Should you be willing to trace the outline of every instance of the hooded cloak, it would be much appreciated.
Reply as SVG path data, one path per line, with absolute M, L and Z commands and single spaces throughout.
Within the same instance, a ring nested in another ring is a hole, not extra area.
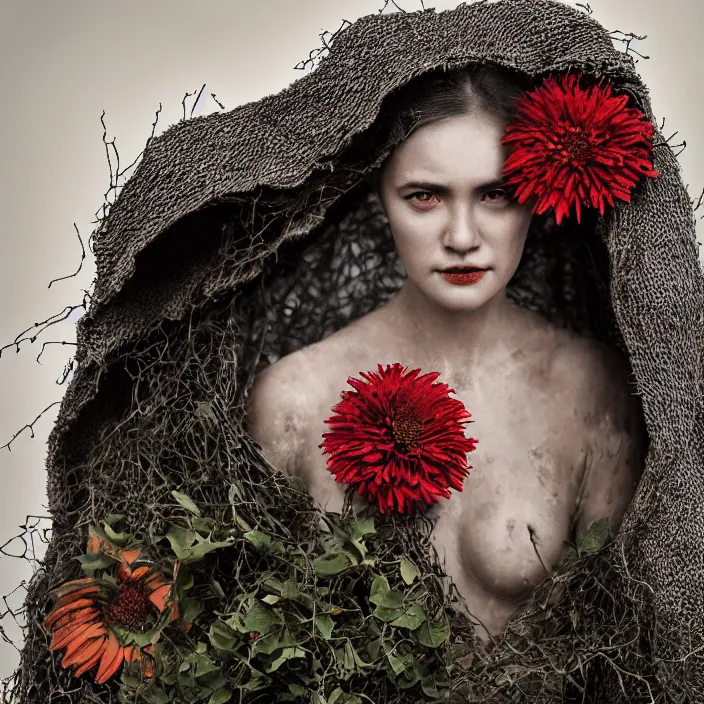
M 655 127 L 654 166 L 659 176 L 639 182 L 629 202 L 531 238 L 509 293 L 516 301 L 555 322 L 618 347 L 627 355 L 644 414 L 649 444 L 644 473 L 616 540 L 607 553 L 562 584 L 568 605 L 540 617 L 563 631 L 572 614 L 575 643 L 582 627 L 601 633 L 587 664 L 568 678 L 596 701 L 649 701 L 648 691 L 704 695 L 702 648 L 704 644 L 704 279 L 698 258 L 693 211 L 675 156 L 658 129 L 647 92 L 629 55 L 615 49 L 608 33 L 589 14 L 550 0 L 502 0 L 458 6 L 455 10 L 365 16 L 340 32 L 316 69 L 277 94 L 229 111 L 182 121 L 149 141 L 140 163 L 93 238 L 97 272 L 90 308 L 78 323 L 77 366 L 49 441 L 48 499 L 55 526 L 42 570 L 34 578 L 27 599 L 29 628 L 14 691 L 21 702 L 90 702 L 91 680 L 73 680 L 49 651 L 41 624 L 48 589 L 77 575 L 74 557 L 84 551 L 86 524 L 122 513 L 129 533 L 150 532 L 170 516 L 174 488 L 192 497 L 204 512 L 222 518 L 239 500 L 248 519 L 292 545 L 310 533 L 311 503 L 268 464 L 247 431 L 246 403 L 254 376 L 266 365 L 329 334 L 379 306 L 400 288 L 403 278 L 385 217 L 365 177 L 393 148 L 379 128 L 394 92 L 422 73 L 488 61 L 520 72 L 532 79 L 569 69 L 610 80 L 617 93 L 628 94 Z M 419 521 L 399 520 L 398 547 L 430 573 L 440 570 Z M 550 652 L 526 640 L 522 657 L 498 644 L 493 660 L 511 666 L 526 662 L 550 664 Z M 515 686 L 496 681 L 493 701 L 522 701 Z M 579 588 L 589 577 L 610 594 L 612 602 Z M 466 661 L 453 671 L 457 681 L 472 677 Z M 453 623 L 453 637 L 468 633 L 459 616 Z M 530 701 L 560 701 L 554 691 L 535 696 Z M 609 650 L 609 635 L 618 634 L 619 649 Z M 116 701 L 115 694 L 100 688 L 102 701 Z M 418 701 L 417 695 L 398 693 L 399 701 Z

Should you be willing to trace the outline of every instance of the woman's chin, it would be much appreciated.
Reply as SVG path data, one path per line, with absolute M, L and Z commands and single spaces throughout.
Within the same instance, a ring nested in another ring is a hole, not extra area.
M 491 280 L 491 273 L 487 272 L 480 280 L 470 283 L 454 283 L 443 278 L 433 286 L 432 290 L 426 290 L 426 295 L 435 306 L 453 312 L 470 312 L 478 310 L 484 307 L 500 294 Z

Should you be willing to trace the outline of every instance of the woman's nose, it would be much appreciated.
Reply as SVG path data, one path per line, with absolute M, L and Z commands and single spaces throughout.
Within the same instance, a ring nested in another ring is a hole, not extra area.
M 479 244 L 480 240 L 478 224 L 470 208 L 463 208 L 452 214 L 452 216 L 445 231 L 444 244 L 447 248 L 460 252 L 465 252 L 476 248 Z

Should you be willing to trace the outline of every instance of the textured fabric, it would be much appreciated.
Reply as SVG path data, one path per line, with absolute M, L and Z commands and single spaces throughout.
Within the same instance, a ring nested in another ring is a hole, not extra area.
M 30 618 L 41 616 L 46 590 L 71 573 L 66 553 L 80 551 L 79 527 L 108 513 L 125 512 L 135 529 L 146 525 L 168 495 L 150 460 L 122 465 L 115 481 L 108 481 L 104 449 L 118 437 L 128 458 L 137 433 L 151 433 L 145 419 L 158 406 L 173 414 L 178 393 L 139 397 L 136 390 L 167 382 L 176 371 L 197 402 L 219 397 L 222 429 L 227 422 L 232 444 L 214 460 L 235 473 L 255 466 L 266 472 L 266 464 L 246 432 L 245 403 L 254 375 L 262 366 L 323 337 L 383 303 L 400 287 L 403 278 L 383 213 L 362 177 L 392 149 L 373 130 L 387 96 L 416 76 L 437 67 L 455 68 L 474 61 L 492 61 L 534 77 L 571 68 L 610 79 L 620 93 L 628 93 L 655 125 L 648 96 L 629 56 L 615 49 L 606 31 L 586 13 L 549 0 L 501 0 L 463 5 L 452 11 L 366 16 L 340 32 L 320 66 L 282 92 L 231 111 L 183 121 L 152 140 L 95 238 L 97 276 L 91 307 L 78 324 L 77 367 L 49 442 L 48 475 L 49 504 L 56 523 L 44 570 L 34 579 L 28 601 Z M 616 569 L 651 585 L 658 622 L 678 628 L 682 638 L 660 643 L 651 632 L 655 655 L 676 660 L 704 645 L 704 280 L 698 258 L 692 209 L 675 157 L 656 126 L 654 164 L 660 175 L 639 184 L 629 205 L 621 202 L 604 216 L 535 236 L 509 292 L 518 302 L 560 323 L 618 346 L 627 352 L 642 403 L 650 443 L 645 471 L 611 556 Z M 47 652 L 39 625 L 31 624 L 18 681 L 22 702 L 47 701 L 39 693 L 66 687 L 66 677 Z M 180 367 L 197 324 L 213 350 L 227 344 L 228 371 L 189 380 Z M 186 474 L 166 475 L 166 489 L 185 487 L 196 479 Z M 147 366 L 148 348 L 167 336 L 170 341 Z M 621 689 L 605 683 L 606 701 L 620 701 Z M 68 693 L 55 701 L 89 701 Z M 690 681 L 701 682 L 694 666 Z

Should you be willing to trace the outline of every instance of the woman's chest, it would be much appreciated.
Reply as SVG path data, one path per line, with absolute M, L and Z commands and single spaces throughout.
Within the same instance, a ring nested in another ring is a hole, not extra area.
M 493 598 L 515 602 L 546 575 L 562 551 L 563 541 L 569 538 L 583 467 L 584 451 L 570 409 L 537 397 L 525 398 L 515 388 L 503 394 L 498 390 L 472 393 L 459 391 L 455 393 L 473 416 L 465 434 L 477 439 L 477 449 L 467 456 L 471 469 L 461 492 L 453 491 L 450 499 L 442 499 L 430 509 L 428 514 L 435 522 L 432 539 L 447 573 L 472 608 Z M 344 499 L 344 485 L 338 484 L 326 467 L 326 459 L 319 447 L 327 416 L 318 409 L 308 423 L 300 472 L 312 496 L 328 511 L 341 511 Z M 357 505 L 363 505 L 363 499 L 356 498 Z
M 484 434 L 484 444 L 468 457 L 472 468 L 461 492 L 441 501 L 429 510 L 429 515 L 434 521 L 432 539 L 446 572 L 469 602 L 496 600 L 517 602 L 551 570 L 570 537 L 583 466 L 579 457 L 547 431 L 536 443 L 519 435 L 502 439 L 497 435 Z

